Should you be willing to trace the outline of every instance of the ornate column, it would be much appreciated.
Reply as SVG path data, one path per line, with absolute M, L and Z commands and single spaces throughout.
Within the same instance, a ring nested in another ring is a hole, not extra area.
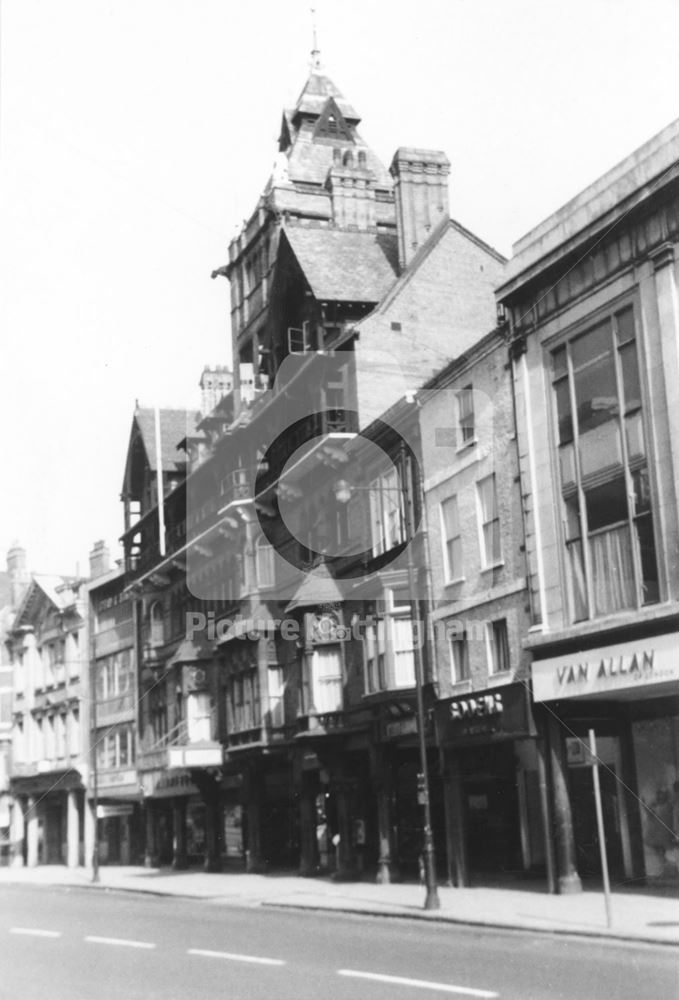
M 456 887 L 465 887 L 469 885 L 469 876 L 466 839 L 467 827 L 462 784 L 460 754 L 453 750 L 441 751 L 444 755 L 443 764 L 444 805 L 446 828 L 446 845 L 448 880 L 450 884 Z
M 264 872 L 265 866 L 262 850 L 261 827 L 261 789 L 259 785 L 260 775 L 256 764 L 252 763 L 246 766 L 243 776 L 244 780 L 244 791 L 247 820 L 246 866 L 247 872 Z
M 70 789 L 67 793 L 67 857 L 66 859 L 67 867 L 78 867 L 80 858 L 80 820 L 78 798 L 78 792 Z
M 549 752 L 551 771 L 554 828 L 556 845 L 556 863 L 558 892 L 562 894 L 582 892 L 582 885 L 577 869 L 572 813 L 568 784 L 568 768 L 564 735 L 559 721 L 551 711 L 547 715 L 547 729 L 549 740 Z
M 299 778 L 299 808 L 300 830 L 300 858 L 299 875 L 307 877 L 317 874 L 319 862 L 316 832 L 316 815 L 315 794 L 310 775 L 302 771 Z
M 388 748 L 381 745 L 373 745 L 370 749 L 372 771 L 377 811 L 378 839 L 378 852 L 376 882 L 386 885 L 392 881 L 394 873 L 392 869 L 392 831 L 391 798 L 392 785 L 391 766 Z
M 28 867 L 34 867 L 38 865 L 38 819 L 36 801 L 35 796 L 29 796 L 27 801 L 26 822 L 27 856 L 26 862 Z
M 172 868 L 176 870 L 182 870 L 188 868 L 187 847 L 186 814 L 186 799 L 182 797 L 175 797 L 173 801 L 173 855 Z
M 145 842 L 144 865 L 148 868 L 156 866 L 157 854 L 155 819 L 154 812 L 150 801 L 146 800 L 144 804 L 145 828 Z
M 25 831 L 24 808 L 24 799 L 17 797 L 12 803 L 11 826 L 11 842 L 12 846 L 11 867 L 24 867 L 24 845 Z

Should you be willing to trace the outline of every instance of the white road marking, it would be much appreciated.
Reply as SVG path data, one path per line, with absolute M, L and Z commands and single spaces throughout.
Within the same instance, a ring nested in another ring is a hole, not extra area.
M 120 939 L 107 937 L 103 937 L 90 935 L 83 938 L 87 942 L 120 946 L 124 946 L 145 949 L 152 949 L 156 947 L 155 943 L 126 939 Z
M 57 931 L 41 929 L 31 928 L 14 927 L 9 929 L 9 932 L 14 934 L 27 935 L 49 938 L 57 938 L 61 936 L 61 932 Z
M 246 962 L 265 965 L 279 966 L 287 964 L 284 960 L 270 958 L 257 956 L 201 949 L 188 949 L 186 954 L 201 956 L 219 958 L 236 961 Z
M 367 979 L 397 985 L 412 986 L 437 991 L 489 999 L 500 997 L 497 992 L 416 979 L 347 969 L 339 969 L 338 974 L 343 976 Z

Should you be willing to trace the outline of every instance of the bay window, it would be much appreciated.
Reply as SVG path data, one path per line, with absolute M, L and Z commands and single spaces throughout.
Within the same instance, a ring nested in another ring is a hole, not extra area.
M 388 690 L 415 687 L 415 656 L 413 636 L 412 604 L 405 590 L 393 589 L 387 592 L 385 615 L 368 619 L 364 629 L 364 652 L 366 693 L 370 694 Z
M 570 614 L 574 622 L 658 602 L 659 592 L 641 392 L 633 307 L 626 306 L 554 350 L 551 355 L 558 444 L 558 457 Z

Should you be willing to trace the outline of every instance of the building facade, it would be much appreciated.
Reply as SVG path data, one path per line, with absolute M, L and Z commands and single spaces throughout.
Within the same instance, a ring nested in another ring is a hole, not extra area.
M 563 891 L 578 890 L 583 879 L 601 875 L 588 747 L 590 730 L 594 731 L 600 765 L 604 817 L 610 866 L 616 878 L 676 881 L 679 785 L 678 554 L 677 449 L 679 445 L 677 271 L 679 228 L 679 123 L 675 122 L 518 242 L 498 297 L 508 316 L 531 596 L 535 623 L 528 636 L 534 701 L 548 740 L 559 887 Z
M 84 633 L 83 581 L 79 579 L 33 574 L 16 612 L 8 637 L 14 680 L 11 779 L 13 864 L 64 864 L 74 867 L 84 863 L 85 829 L 91 818 L 86 807 L 85 791 L 88 775 L 87 702 L 86 696 L 88 659 Z
M 438 700 L 434 709 L 441 760 L 446 811 L 448 878 L 453 884 L 466 885 L 476 876 L 512 876 L 541 869 L 545 863 L 544 804 L 541 800 L 539 773 L 544 764 L 531 712 L 527 655 L 522 646 L 532 622 L 526 578 L 526 564 L 518 456 L 505 330 L 501 327 L 490 332 L 434 378 L 420 396 L 429 556 L 434 598 L 431 614 L 438 661 Z
M 118 566 L 111 568 L 108 550 L 103 542 L 97 542 L 90 554 L 90 580 L 86 587 L 88 617 L 90 773 L 88 796 L 90 807 L 97 820 L 96 847 L 97 861 L 102 864 L 124 864 L 143 863 L 145 850 L 145 831 L 141 805 L 142 789 L 137 770 L 137 717 L 138 709 L 134 601 L 126 591 L 124 570 Z

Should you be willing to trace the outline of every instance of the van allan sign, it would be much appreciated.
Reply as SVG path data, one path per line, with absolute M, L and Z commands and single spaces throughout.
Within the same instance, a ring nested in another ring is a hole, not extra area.
M 533 694 L 535 702 L 559 699 L 637 690 L 642 686 L 651 694 L 656 687 L 660 695 L 663 685 L 677 681 L 679 677 L 679 634 L 673 633 L 645 639 L 537 661 L 532 664 Z

